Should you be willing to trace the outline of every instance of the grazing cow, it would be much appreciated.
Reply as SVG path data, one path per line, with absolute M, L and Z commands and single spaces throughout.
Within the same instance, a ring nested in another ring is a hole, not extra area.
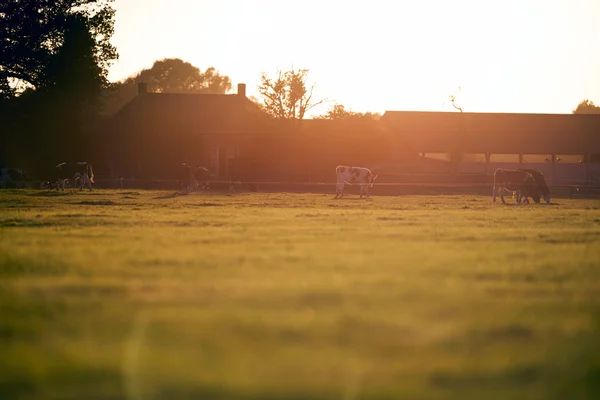
M 505 203 L 504 196 L 504 190 L 514 191 L 518 191 L 525 197 L 525 201 L 529 203 L 528 197 L 532 197 L 535 203 L 540 203 L 540 197 L 535 180 L 531 174 L 523 171 L 503 169 L 499 168 L 494 171 L 493 203 L 494 201 L 495 203 L 498 192 L 503 203 Z
M 194 173 L 194 177 L 199 186 L 197 186 L 201 191 L 205 191 L 209 189 L 209 184 L 210 174 L 208 169 L 202 166 L 198 166 L 195 171 Z
M 79 190 L 83 190 L 84 185 L 87 186 L 90 191 L 92 191 L 91 183 L 95 183 L 93 170 L 91 164 L 87 162 L 76 162 L 72 163 L 64 162 L 57 165 L 56 167 L 58 171 L 56 180 L 52 188 L 57 190 L 61 189 L 64 191 L 65 186 L 70 183 L 70 179 L 72 179 L 74 183 L 74 187 L 78 187 L 78 182 L 80 182 Z
M 336 167 L 337 184 L 336 187 L 336 197 L 342 197 L 345 184 L 360 184 L 360 196 L 362 199 L 363 193 L 369 198 L 368 188 L 373 186 L 374 181 L 378 175 L 373 175 L 369 169 L 360 167 L 343 166 L 341 165 Z
M 536 170 L 532 169 L 517 169 L 518 171 L 522 171 L 531 174 L 535 181 L 538 191 L 544 199 L 546 203 L 550 204 L 551 198 L 551 192 L 547 185 L 544 177 L 542 173 Z M 520 197 L 520 192 L 518 195 Z M 520 198 L 518 200 L 520 203 Z
M 191 191 L 199 188 L 204 191 L 208 189 L 209 170 L 202 166 L 199 166 L 194 169 L 189 165 L 185 163 L 182 163 L 182 168 L 178 179 L 179 189 L 188 193 Z
M 15 168 L 2 168 L 0 171 L 1 178 L 0 183 L 0 188 L 5 188 L 13 184 L 17 187 L 20 187 L 22 183 L 26 181 L 27 177 L 27 173 L 23 170 Z

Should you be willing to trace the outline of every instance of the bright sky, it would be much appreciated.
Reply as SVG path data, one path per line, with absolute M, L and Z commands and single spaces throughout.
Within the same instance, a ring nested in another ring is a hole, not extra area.
M 447 97 L 461 88 L 456 101 L 465 111 L 486 112 L 570 113 L 586 97 L 600 105 L 600 0 L 368 0 L 116 0 L 116 24 L 113 42 L 121 55 L 110 71 L 110 80 L 120 80 L 152 65 L 155 60 L 170 57 L 180 58 L 202 69 L 212 66 L 232 79 L 235 93 L 238 83 L 246 83 L 248 96 L 255 95 L 261 72 L 274 74 L 277 69 L 305 68 L 310 69 L 309 80 L 316 84 L 316 97 L 330 100 L 326 106 L 315 110 L 318 115 L 337 102 L 355 111 L 416 110 L 443 111 L 452 109 Z

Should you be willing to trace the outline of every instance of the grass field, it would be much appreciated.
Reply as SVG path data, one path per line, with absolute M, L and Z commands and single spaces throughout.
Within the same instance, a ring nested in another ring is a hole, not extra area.
M 550 205 L 491 204 L 491 196 L 384 196 L 359 200 L 356 194 L 337 201 L 332 195 L 271 193 L 173 195 L 157 191 L 120 192 L 108 191 L 51 193 L 39 191 L 0 190 L 0 399 L 536 399 L 600 399 L 600 201 L 557 199 Z

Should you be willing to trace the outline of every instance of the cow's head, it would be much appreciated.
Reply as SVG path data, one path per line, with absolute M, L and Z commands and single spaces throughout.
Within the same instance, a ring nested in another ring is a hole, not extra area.
M 371 178 L 370 187 L 373 187 L 375 179 L 379 176 L 377 175 L 371 175 Z
M 542 191 L 542 195 L 545 202 L 548 204 L 551 202 L 551 191 L 547 189 Z

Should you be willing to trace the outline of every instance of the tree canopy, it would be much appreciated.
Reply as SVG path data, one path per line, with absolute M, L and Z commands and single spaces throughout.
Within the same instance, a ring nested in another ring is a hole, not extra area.
M 56 66 L 65 62 L 68 55 L 68 49 L 59 50 L 66 44 L 70 42 L 71 49 L 83 46 L 83 42 L 76 44 L 74 37 L 78 37 L 80 41 L 87 41 L 84 45 L 90 47 L 86 52 L 87 61 L 93 61 L 99 79 L 102 85 L 107 85 L 108 66 L 118 57 L 115 47 L 109 42 L 114 30 L 114 21 L 115 11 L 110 4 L 115 0 L 77 0 L 31 1 L 5 0 L 0 3 L 0 95 L 4 98 L 13 98 L 27 88 L 36 90 L 55 86 L 57 75 Z M 81 35 L 85 29 L 86 35 Z M 74 70 L 70 65 L 69 70 Z
M 151 68 L 144 69 L 128 78 L 113 85 L 113 89 L 106 103 L 105 112 L 111 114 L 117 111 L 135 97 L 137 93 L 137 84 L 144 81 L 147 85 L 148 91 L 162 93 L 184 93 L 225 94 L 232 89 L 231 79 L 227 76 L 219 74 L 215 67 L 210 67 L 203 71 L 190 63 L 177 58 L 167 58 L 155 61 Z
M 588 99 L 586 99 L 581 102 L 580 102 L 575 110 L 573 110 L 573 114 L 600 114 L 600 106 L 596 106 L 593 102 Z
M 353 120 L 362 119 L 373 120 L 377 120 L 381 118 L 381 114 L 377 113 L 367 112 L 364 113 L 360 112 L 355 112 L 348 109 L 343 105 L 339 104 L 335 104 L 325 113 L 314 118 L 317 119 L 346 120 Z
M 258 87 L 258 91 L 260 95 L 260 105 L 264 111 L 275 118 L 282 119 L 303 119 L 307 111 L 324 102 L 326 100 L 315 100 L 313 97 L 314 84 L 309 87 L 307 84 L 309 69 L 292 69 L 288 71 L 277 70 L 275 77 L 270 77 L 265 73 L 261 73 L 261 82 Z

